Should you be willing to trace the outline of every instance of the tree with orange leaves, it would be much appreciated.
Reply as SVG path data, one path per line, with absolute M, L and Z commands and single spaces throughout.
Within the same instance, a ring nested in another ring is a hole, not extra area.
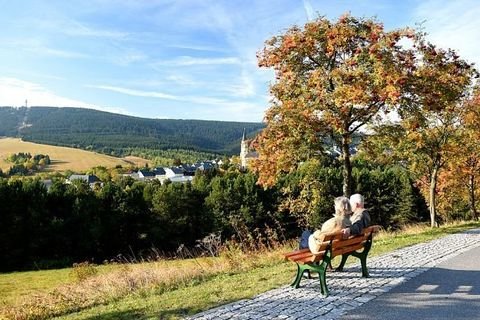
M 461 116 L 465 106 L 465 101 L 469 94 L 476 72 L 472 65 L 463 60 L 452 50 L 441 49 L 425 41 L 423 35 L 419 34 L 416 39 L 413 49 L 415 53 L 415 64 L 404 86 L 404 94 L 401 99 L 398 111 L 400 120 L 393 124 L 384 124 L 376 128 L 376 135 L 364 144 L 372 155 L 386 154 L 399 160 L 416 174 L 419 182 L 424 182 L 424 190 L 428 197 L 431 225 L 436 226 L 437 185 L 440 172 L 456 155 L 459 151 L 457 147 L 461 138 Z
M 472 95 L 466 102 L 460 116 L 461 129 L 460 138 L 455 146 L 455 153 L 452 161 L 448 169 L 453 181 L 449 181 L 448 184 L 458 188 L 456 191 L 457 194 L 466 192 L 471 217 L 475 220 L 479 218 L 477 207 L 478 181 L 480 174 L 480 133 L 479 129 L 480 125 L 480 87 L 477 86 Z
M 382 113 L 388 113 L 399 100 L 402 86 L 415 58 L 399 45 L 399 41 L 405 37 L 414 38 L 414 33 L 408 29 L 385 32 L 382 24 L 372 19 L 355 18 L 349 15 L 344 15 L 334 22 L 322 17 L 308 23 L 302 28 L 294 26 L 281 35 L 273 37 L 265 43 L 265 47 L 257 54 L 260 67 L 272 68 L 275 72 L 276 78 L 270 89 L 272 97 L 271 104 L 265 115 L 266 127 L 256 139 L 255 144 L 260 156 L 253 167 L 259 174 L 259 183 L 265 186 L 273 185 L 281 174 L 295 170 L 299 163 L 322 153 L 324 139 L 331 138 L 340 146 L 343 165 L 343 193 L 348 196 L 351 192 L 352 182 L 350 157 L 351 153 L 350 147 L 353 134 L 358 132 L 360 128 L 371 122 Z

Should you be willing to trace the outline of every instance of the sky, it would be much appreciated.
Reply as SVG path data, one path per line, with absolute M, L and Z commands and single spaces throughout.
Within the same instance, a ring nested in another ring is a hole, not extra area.
M 0 106 L 25 106 L 44 106 L 83 107 L 147 118 L 190 119 L 261 122 L 269 103 L 269 86 L 274 80 L 273 70 L 258 68 L 256 54 L 262 48 L 265 41 L 295 25 L 301 26 L 320 15 L 335 20 L 346 11 L 355 16 L 374 17 L 384 23 L 386 30 L 410 26 L 421 25 L 431 41 L 441 47 L 455 49 L 466 60 L 480 66 L 480 42 L 477 37 L 480 30 L 480 1 L 476 0 L 382 0 L 126 0 L 0 0 Z

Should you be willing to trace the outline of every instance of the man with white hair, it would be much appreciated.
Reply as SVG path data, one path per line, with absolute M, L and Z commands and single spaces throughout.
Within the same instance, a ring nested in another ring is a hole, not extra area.
M 364 207 L 364 197 L 359 194 L 353 194 L 350 198 L 350 202 L 352 210 L 352 214 L 350 218 L 352 224 L 350 227 L 342 229 L 342 233 L 343 233 L 345 237 L 349 237 L 351 235 L 357 235 L 362 233 L 363 229 L 370 225 L 370 217 L 368 211 Z

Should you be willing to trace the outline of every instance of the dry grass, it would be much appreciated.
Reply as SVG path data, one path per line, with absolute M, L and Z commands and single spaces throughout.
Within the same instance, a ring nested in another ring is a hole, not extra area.
M 143 166 L 147 163 L 151 164 L 149 160 L 136 157 L 118 158 L 79 149 L 46 145 L 27 142 L 14 138 L 0 138 L 0 168 L 4 171 L 8 170 L 12 163 L 5 161 L 8 155 L 21 152 L 36 154 L 47 154 L 52 161 L 51 165 L 47 167 L 47 171 L 56 171 L 63 172 L 67 170 L 71 170 L 77 172 L 84 172 L 89 169 L 96 166 L 103 166 L 110 168 L 120 165 L 124 167 L 134 166 L 138 165 Z
M 127 156 L 123 158 L 121 158 L 130 164 L 136 167 L 145 167 L 145 164 L 148 163 L 148 166 L 152 166 L 152 162 L 149 160 L 144 159 L 139 157 L 133 156 Z
M 231 249 L 231 251 L 223 253 L 221 257 L 217 257 L 177 260 L 163 260 L 155 262 L 136 264 L 123 264 L 106 274 L 98 274 L 91 270 L 95 266 L 82 264 L 72 271 L 75 276 L 79 275 L 77 282 L 61 285 L 54 289 L 47 292 L 34 293 L 23 297 L 16 303 L 0 307 L 0 318 L 13 319 L 46 319 L 52 317 L 74 312 L 98 305 L 107 304 L 132 294 L 148 296 L 153 293 L 158 294 L 181 287 L 193 284 L 222 273 L 237 273 L 254 268 L 258 266 L 278 263 L 281 259 L 277 251 L 249 253 L 243 253 L 237 250 Z
M 155 302 L 143 312 L 152 312 L 157 315 L 170 312 L 172 308 L 177 310 L 168 316 L 175 318 L 196 289 L 201 287 L 197 300 L 190 302 L 189 313 L 203 310 L 236 298 L 245 298 L 245 294 L 239 295 L 235 290 L 248 290 L 241 286 L 234 285 L 227 280 L 233 277 L 239 282 L 250 284 L 255 288 L 258 284 L 258 275 L 253 279 L 247 279 L 253 273 L 263 274 L 268 268 L 268 280 L 276 280 L 276 286 L 285 282 L 291 275 L 294 266 L 289 263 L 283 263 L 283 253 L 290 251 L 296 246 L 296 240 L 281 244 L 277 242 L 273 245 L 269 243 L 259 250 L 247 252 L 242 251 L 239 246 L 235 244 L 223 247 L 219 257 L 206 257 L 193 259 L 167 260 L 143 263 L 110 265 L 108 272 L 95 272 L 95 266 L 83 264 L 71 270 L 77 281 L 62 284 L 42 292 L 34 292 L 23 296 L 17 301 L 0 306 L 0 319 L 42 319 L 73 314 L 82 314 L 82 309 L 87 315 L 113 311 L 111 306 L 128 309 L 142 301 L 151 301 L 155 297 L 160 297 L 178 292 L 174 299 L 175 307 L 169 307 Z M 439 228 L 432 229 L 425 225 L 410 226 L 396 232 L 382 232 L 376 236 L 372 254 L 376 255 L 406 246 L 440 237 L 446 234 L 479 227 L 480 223 L 464 222 L 446 225 Z M 219 291 L 226 290 L 229 295 L 222 294 L 211 301 L 207 299 Z M 207 286 L 211 282 L 215 282 L 214 289 Z M 250 295 L 261 293 L 253 290 Z M 169 311 L 162 312 L 166 307 Z

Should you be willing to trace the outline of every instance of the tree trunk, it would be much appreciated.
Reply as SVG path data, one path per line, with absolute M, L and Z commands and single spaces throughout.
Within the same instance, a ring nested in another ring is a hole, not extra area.
M 344 196 L 348 197 L 351 195 L 352 183 L 352 169 L 350 159 L 350 152 L 349 148 L 350 144 L 350 137 L 347 133 L 342 136 L 342 144 L 343 166 L 343 192 Z
M 472 173 L 472 175 L 470 175 L 469 184 L 469 190 L 470 206 L 472 217 L 473 220 L 477 220 L 478 216 L 476 209 L 475 188 L 475 177 Z
M 436 227 L 438 226 L 435 219 L 436 219 L 436 186 L 437 182 L 438 168 L 434 166 L 431 176 L 430 180 L 429 197 L 429 207 L 431 223 L 431 227 Z

